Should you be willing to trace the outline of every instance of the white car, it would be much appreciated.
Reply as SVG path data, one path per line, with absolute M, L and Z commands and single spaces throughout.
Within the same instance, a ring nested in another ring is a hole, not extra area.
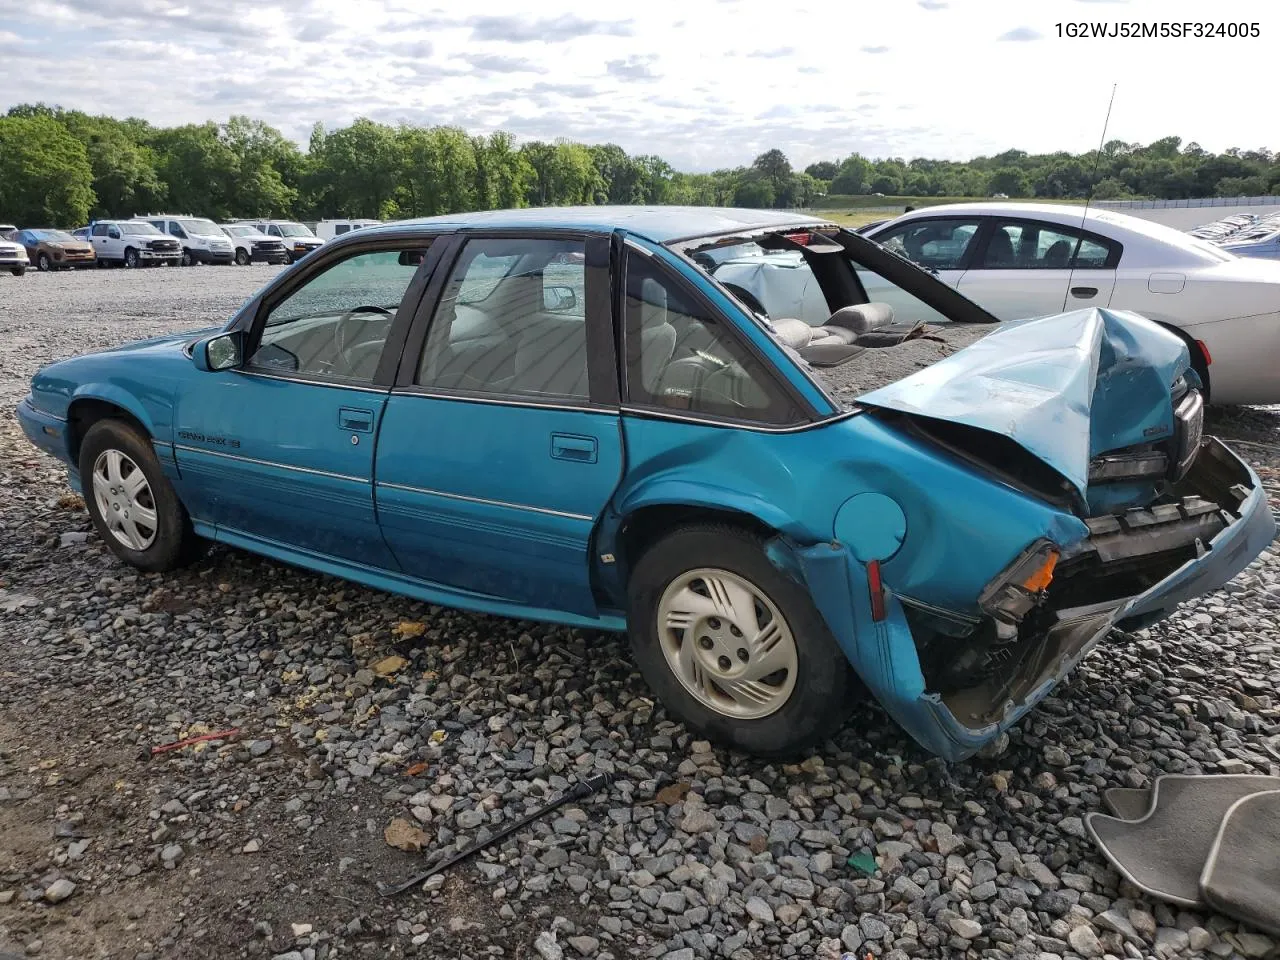
M 253 226 L 268 236 L 278 238 L 284 243 L 287 263 L 292 263 L 323 245 L 323 241 L 304 225 L 294 221 L 265 219 L 267 220 L 239 220 L 234 222 Z
M 264 262 L 272 264 L 282 264 L 287 262 L 286 250 L 282 239 L 268 236 L 252 225 L 243 223 L 228 223 L 220 227 L 235 247 L 235 262 L 241 266 L 256 262 Z
M 1068 205 L 986 202 L 926 207 L 895 218 L 866 235 L 929 270 L 1000 319 L 1012 320 L 1058 313 L 1075 308 L 1098 307 L 1134 311 L 1174 331 L 1187 343 L 1193 364 L 1213 402 L 1221 404 L 1280 403 L 1280 262 L 1239 258 L 1210 243 L 1165 226 L 1123 214 Z M 778 306 L 797 304 L 791 315 L 820 327 L 828 311 L 810 271 L 785 268 L 800 259 L 795 253 L 778 253 L 764 257 L 771 269 L 757 259 L 726 262 L 715 270 L 716 278 L 747 290 L 776 318 Z M 909 315 L 888 290 L 881 290 L 859 271 L 870 299 L 889 302 L 900 317 Z M 910 317 L 937 321 L 913 306 Z
M 136 220 L 97 220 L 89 226 L 89 239 L 94 248 L 97 261 L 100 267 L 118 263 L 130 268 L 156 264 L 178 265 L 182 260 L 182 248 L 179 240 L 167 236 L 150 223 Z
M 366 227 L 380 225 L 382 221 L 374 219 L 332 219 L 322 220 L 317 223 L 315 230 L 316 235 L 322 240 L 327 241 L 351 231 Z
M 6 224 L 0 224 L 0 271 L 7 271 L 16 276 L 22 276 L 29 265 L 29 260 L 25 247 L 12 239 L 12 234 L 16 232 L 16 227 Z
M 182 265 L 189 266 L 202 263 L 211 264 L 231 264 L 235 256 L 235 249 L 229 238 L 212 220 L 184 215 L 152 215 L 136 217 L 135 220 L 144 220 L 162 232 L 178 240 L 182 247 Z
M 1006 203 L 942 205 L 911 212 L 867 234 L 873 239 L 925 266 L 1000 319 L 1018 319 L 1092 306 L 1134 311 L 1177 332 L 1187 343 L 1193 364 L 1214 403 L 1280 403 L 1280 263 L 1239 258 L 1211 243 L 1157 223 L 1124 214 L 1069 205 Z

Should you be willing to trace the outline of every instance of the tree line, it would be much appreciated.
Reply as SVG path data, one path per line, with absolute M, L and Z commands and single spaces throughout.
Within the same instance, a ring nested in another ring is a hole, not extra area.
M 630 155 L 615 144 L 531 141 L 520 144 L 505 131 L 479 137 L 454 126 L 391 126 L 363 118 L 331 131 L 316 123 L 306 151 L 263 121 L 235 115 L 228 120 L 160 128 L 138 118 L 118 119 L 38 104 L 14 106 L 0 120 L 0 220 L 27 225 L 79 226 L 91 219 L 167 211 L 224 219 L 240 216 L 297 218 L 358 217 L 392 219 L 507 207 L 578 204 L 678 204 L 784 208 L 821 206 L 822 197 L 835 194 L 928 197 L 1084 197 L 1094 183 L 1096 198 L 1229 196 L 1280 193 L 1280 159 L 1268 150 L 1209 152 L 1171 136 L 1145 146 L 1112 140 L 1100 152 L 1032 154 L 1017 150 L 963 162 L 896 158 L 872 159 L 856 154 L 795 170 L 781 149 L 767 150 L 750 165 L 704 173 L 679 172 L 656 155 Z

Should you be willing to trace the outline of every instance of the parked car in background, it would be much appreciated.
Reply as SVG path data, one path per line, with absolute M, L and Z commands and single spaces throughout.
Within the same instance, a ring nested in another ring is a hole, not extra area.
M 150 223 L 136 220 L 98 220 L 89 226 L 89 235 L 99 266 L 121 264 L 130 268 L 154 265 L 180 265 L 183 255 L 181 243 L 175 238 L 167 236 Z
M 68 232 L 76 239 L 91 243 L 91 228 L 87 226 L 74 229 Z
M 43 272 L 64 268 L 94 265 L 96 258 L 92 245 L 86 240 L 78 239 L 65 231 L 47 228 L 28 228 L 17 232 L 13 238 L 24 246 L 29 260 Z
M 294 221 L 265 219 L 267 220 L 240 220 L 234 222 L 247 224 L 256 228 L 268 236 L 281 239 L 285 248 L 287 263 L 292 263 L 322 246 L 324 242 L 303 224 Z
M 12 240 L 18 229 L 15 225 L 0 223 L 0 240 Z
M 356 229 L 380 225 L 383 221 L 372 219 L 327 219 L 319 222 L 316 226 L 315 233 L 322 240 L 327 241 Z
M 1280 222 L 1271 221 L 1233 235 L 1219 242 L 1220 248 L 1239 257 L 1271 259 L 1280 259 Z
M 921 265 L 1001 319 L 1018 319 L 1089 306 L 1135 311 L 1175 332 L 1189 347 L 1193 366 L 1213 403 L 1280 403 L 1280 263 L 1242 259 L 1215 245 L 1154 222 L 1115 212 L 1062 205 L 1010 203 L 979 203 L 929 207 L 898 217 L 867 235 Z
M 198 264 L 231 264 L 235 258 L 235 247 L 221 228 L 211 220 L 192 216 L 154 215 L 134 218 L 144 220 L 162 232 L 178 240 L 182 248 L 182 265 L 187 266 Z
M 288 262 L 284 242 L 281 238 L 268 236 L 252 225 L 240 223 L 223 224 L 221 228 L 235 246 L 235 262 L 240 265 L 261 262 L 281 264 Z
M 210 539 L 433 603 L 629 634 L 637 666 L 673 716 L 721 741 L 762 754 L 789 754 L 834 732 L 867 690 L 925 747 L 952 760 L 972 754 L 1030 711 L 1115 624 L 1137 629 L 1233 577 L 1270 543 L 1276 529 L 1260 479 L 1220 441 L 1201 436 L 1203 409 L 1183 340 L 1142 318 L 1092 308 L 1009 326 L 914 265 L 852 231 L 788 211 L 589 206 L 472 213 L 356 230 L 280 274 L 219 329 L 185 333 L 54 363 L 37 373 L 17 415 L 29 440 L 65 462 L 103 541 L 122 560 L 151 573 L 174 569 Z M 819 281 L 830 311 L 824 324 L 755 316 L 697 262 L 698 254 L 744 243 L 795 254 Z M 868 301 L 867 289 L 892 290 L 900 308 Z M 921 339 L 920 310 L 946 318 Z
M 25 249 L 22 244 L 14 240 L 6 239 L 0 239 L 0 271 L 6 270 L 15 276 L 22 276 L 29 265 L 29 259 Z

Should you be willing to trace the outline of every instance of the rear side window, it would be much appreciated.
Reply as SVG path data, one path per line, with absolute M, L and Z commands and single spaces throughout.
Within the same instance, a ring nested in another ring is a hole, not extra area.
M 415 382 L 420 386 L 517 398 L 582 401 L 589 399 L 585 282 L 585 242 L 577 238 L 470 239 L 454 264 L 432 320 Z
M 347 232 L 350 228 L 350 226 L 346 224 L 336 224 L 334 228 L 335 236 L 343 234 Z
M 775 377 L 743 344 L 726 322 L 700 303 L 680 281 L 666 272 L 652 258 L 627 249 L 625 301 L 625 340 L 626 400 L 629 404 L 662 410 L 773 425 L 801 423 L 804 414 Z
M 974 268 L 987 269 L 1058 270 L 1077 269 L 1114 269 L 1120 260 L 1121 246 L 1114 241 L 1065 226 L 1027 220 L 995 220 L 981 260 Z

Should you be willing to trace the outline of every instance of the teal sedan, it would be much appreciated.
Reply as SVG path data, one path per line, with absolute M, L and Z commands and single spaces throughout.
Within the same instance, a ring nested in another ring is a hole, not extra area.
M 1203 436 L 1200 386 L 1181 339 L 1137 316 L 1092 309 L 1005 325 L 926 272 L 857 233 L 796 213 L 694 208 L 589 207 L 488 212 L 369 227 L 334 240 L 272 280 L 218 330 L 151 340 L 52 364 L 37 373 L 17 415 L 31 442 L 64 461 L 102 539 L 122 561 L 155 573 L 195 560 L 211 541 L 445 606 L 630 634 L 637 666 L 671 713 L 702 733 L 751 752 L 787 755 L 831 735 L 868 691 L 922 746 L 950 760 L 970 755 L 1028 712 L 1114 626 L 1148 623 L 1235 575 L 1273 539 L 1275 526 L 1256 475 L 1219 441 Z M 769 315 L 712 275 L 719 249 L 791 258 L 828 308 L 816 319 Z M 867 294 L 893 287 L 892 306 Z

